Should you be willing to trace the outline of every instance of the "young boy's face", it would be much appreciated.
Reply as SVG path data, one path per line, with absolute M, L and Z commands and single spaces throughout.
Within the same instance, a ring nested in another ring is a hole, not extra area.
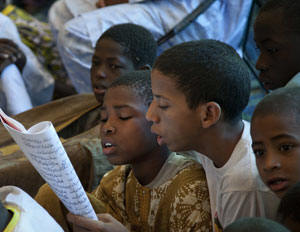
M 152 132 L 158 135 L 158 144 L 166 144 L 171 151 L 181 151 L 193 149 L 193 144 L 195 144 L 196 135 L 198 135 L 199 131 L 198 127 L 199 123 L 196 112 L 188 107 L 185 95 L 177 88 L 174 80 L 154 69 L 151 74 L 152 90 L 154 98 L 147 112 L 147 119 L 153 123 L 151 128 Z
M 126 56 L 125 57 L 124 52 L 125 48 L 118 43 L 110 39 L 100 39 L 96 45 L 95 52 L 92 59 L 91 76 L 92 87 L 96 98 L 102 105 L 104 95 L 107 88 L 114 80 L 125 72 L 135 70 L 133 62 Z
M 256 44 L 260 51 L 260 54 L 255 67 L 260 71 L 259 79 L 267 90 L 273 90 L 285 86 L 290 79 L 300 71 L 300 34 L 289 30 L 283 24 L 283 18 L 281 10 L 273 10 L 271 11 L 263 12 L 256 18 L 254 26 L 254 37 Z
M 146 156 L 150 155 L 151 151 L 158 147 L 156 140 L 156 136 L 150 131 L 151 124 L 146 120 L 145 115 L 147 111 L 147 107 L 140 97 L 136 96 L 129 87 L 119 86 L 108 90 L 104 97 L 104 101 L 101 112 L 100 135 L 104 154 L 105 154 L 110 162 L 115 165 L 132 164 L 145 160 Z
M 300 130 L 299 125 L 296 124 L 293 115 L 286 116 L 282 116 L 270 114 L 265 116 L 258 116 L 253 118 L 251 125 L 252 146 L 256 157 L 256 163 L 261 177 L 265 184 L 275 193 L 280 197 L 282 197 L 290 187 L 300 181 Z

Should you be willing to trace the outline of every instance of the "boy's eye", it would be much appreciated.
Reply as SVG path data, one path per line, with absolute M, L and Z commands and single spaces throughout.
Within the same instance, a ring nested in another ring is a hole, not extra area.
M 106 117 L 104 118 L 101 117 L 100 120 L 100 122 L 104 123 L 107 122 L 107 118 Z
M 263 149 L 253 149 L 254 155 L 255 153 L 256 158 L 259 158 L 263 156 L 265 152 Z
M 292 145 L 294 144 L 283 144 L 279 146 L 279 151 L 284 152 L 290 151 L 294 146 Z
M 163 110 L 165 110 L 169 108 L 169 106 L 167 105 L 159 105 L 158 107 Z
M 277 52 L 279 50 L 276 48 L 267 48 L 268 53 L 273 54 Z
M 122 67 L 122 66 L 114 64 L 109 64 L 109 67 L 114 70 L 117 69 L 121 69 Z
M 127 120 L 131 119 L 132 117 L 133 116 L 128 116 L 124 117 L 120 116 L 119 118 L 124 121 Z

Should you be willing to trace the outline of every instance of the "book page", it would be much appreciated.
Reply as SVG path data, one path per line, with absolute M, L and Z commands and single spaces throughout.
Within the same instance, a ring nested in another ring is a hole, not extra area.
M 26 129 L 20 124 L 16 125 L 14 124 L 15 120 L 5 115 L 0 108 L 0 117 L 3 124 L 28 159 L 56 194 L 71 213 L 97 220 L 97 217 L 86 194 L 76 173 L 54 128 L 51 122 L 41 122 L 35 125 L 26 131 Z

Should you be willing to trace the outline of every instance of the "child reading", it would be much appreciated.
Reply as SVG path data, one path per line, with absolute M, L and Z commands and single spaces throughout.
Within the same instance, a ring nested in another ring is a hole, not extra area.
M 257 61 L 256 67 L 260 72 L 259 78 L 266 89 L 271 90 L 288 85 L 300 85 L 300 75 L 296 75 L 300 72 L 300 22 L 300 0 L 268 0 L 260 10 L 254 25 L 254 37 L 256 44 L 260 51 L 259 57 Z
M 125 74 L 114 82 L 106 91 L 101 112 L 100 134 L 103 150 L 110 163 L 117 166 L 114 170 L 110 171 L 103 177 L 99 186 L 94 192 L 94 197 L 90 197 L 93 205 L 97 207 L 97 200 L 106 206 L 97 213 L 109 213 L 131 231 L 211 231 L 211 220 L 208 193 L 204 171 L 200 164 L 188 158 L 169 152 L 165 145 L 158 146 L 156 135 L 152 134 L 150 130 L 151 123 L 146 120 L 145 115 L 152 98 L 150 78 L 150 71 L 138 71 Z
M 282 198 L 289 188 L 300 181 L 300 138 L 299 121 L 300 109 L 299 105 L 300 95 L 300 87 L 294 87 L 292 88 L 281 88 L 274 91 L 267 95 L 257 106 L 254 112 L 251 125 L 252 147 L 256 158 L 256 162 L 261 178 L 268 187 L 281 198 Z
M 151 130 L 158 135 L 158 141 L 160 145 L 166 144 L 171 151 L 182 151 L 195 150 L 203 154 L 199 158 L 206 173 L 209 190 L 212 217 L 214 217 L 214 226 L 215 232 L 239 218 L 256 216 L 275 217 L 278 199 L 261 181 L 255 163 L 255 157 L 251 150 L 250 124 L 241 120 L 241 114 L 248 102 L 250 89 L 249 72 L 248 68 L 232 47 L 221 42 L 210 40 L 202 40 L 180 44 L 164 52 L 155 62 L 151 77 L 153 94 L 154 98 L 148 110 L 147 119 L 153 123 Z

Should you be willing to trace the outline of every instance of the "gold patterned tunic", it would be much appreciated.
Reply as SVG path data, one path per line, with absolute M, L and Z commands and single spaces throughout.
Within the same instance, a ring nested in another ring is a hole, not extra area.
M 134 176 L 130 166 L 120 166 L 109 172 L 103 178 L 99 186 L 94 193 L 95 197 L 105 204 L 107 212 L 124 224 L 130 231 L 141 231 L 145 232 L 150 231 L 211 231 L 212 228 L 211 223 L 209 197 L 205 174 L 201 165 L 190 159 L 183 156 L 172 153 L 165 163 L 160 171 L 153 181 L 148 186 L 142 186 Z

